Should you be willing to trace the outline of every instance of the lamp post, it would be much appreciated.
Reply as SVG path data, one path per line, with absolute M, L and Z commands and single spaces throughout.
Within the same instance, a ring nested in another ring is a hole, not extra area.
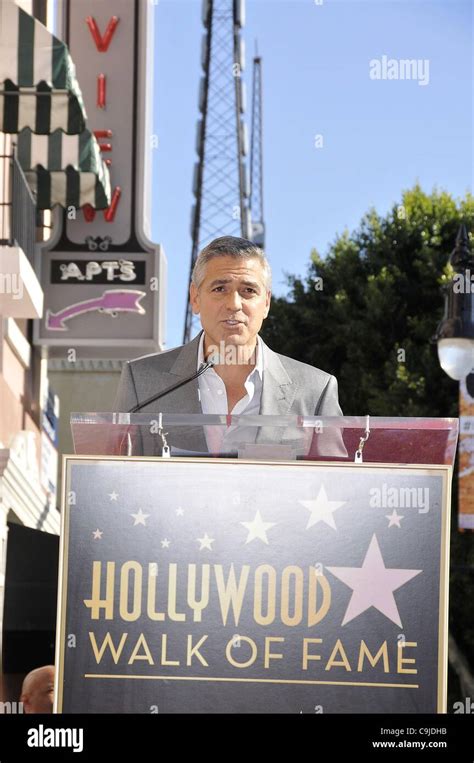
M 469 377 L 474 368 L 474 257 L 470 251 L 467 230 L 465 225 L 461 225 L 458 232 L 455 246 L 450 257 L 450 262 L 455 272 L 454 276 L 446 291 L 445 314 L 437 329 L 436 335 L 439 361 L 442 368 L 451 378 L 460 381 Z
M 467 230 L 465 225 L 461 225 L 457 234 L 455 246 L 450 257 L 450 262 L 455 272 L 453 279 L 446 289 L 445 314 L 437 329 L 435 337 L 438 344 L 438 356 L 441 367 L 451 378 L 460 382 L 459 391 L 459 405 L 458 484 L 458 527 L 459 531 L 474 530 L 474 360 L 474 258 L 470 250 Z

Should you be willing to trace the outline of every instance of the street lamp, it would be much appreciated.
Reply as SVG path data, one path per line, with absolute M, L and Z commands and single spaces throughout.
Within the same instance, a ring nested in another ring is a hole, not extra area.
M 469 240 L 466 227 L 463 223 L 459 228 L 455 246 L 450 257 L 450 262 L 455 272 L 453 279 L 446 289 L 445 314 L 437 329 L 436 338 L 438 345 L 438 356 L 441 367 L 452 379 L 460 381 L 466 379 L 474 369 L 474 258 L 469 247 Z

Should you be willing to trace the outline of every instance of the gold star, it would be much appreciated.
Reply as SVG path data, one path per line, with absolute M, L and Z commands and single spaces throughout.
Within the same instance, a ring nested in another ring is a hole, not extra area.
M 324 485 L 321 486 L 316 499 L 310 500 L 300 500 L 299 502 L 311 512 L 306 529 L 307 529 L 319 522 L 323 521 L 333 529 L 337 530 L 334 519 L 333 513 L 338 509 L 344 505 L 347 501 L 336 501 L 328 499 Z
M 212 550 L 212 546 L 211 545 L 214 541 L 214 539 L 211 539 L 206 532 L 203 538 L 198 538 L 197 541 L 201 544 L 199 550 L 202 550 L 206 548 L 210 550 Z
M 135 519 L 134 524 L 134 526 L 141 524 L 145 526 L 146 526 L 146 519 L 151 515 L 147 515 L 142 512 L 141 507 L 136 515 L 132 513 L 131 516 Z
M 252 522 L 242 522 L 240 523 L 250 531 L 246 540 L 246 544 L 257 538 L 268 544 L 267 534 L 266 533 L 267 529 L 272 527 L 277 523 L 264 522 L 258 510 Z

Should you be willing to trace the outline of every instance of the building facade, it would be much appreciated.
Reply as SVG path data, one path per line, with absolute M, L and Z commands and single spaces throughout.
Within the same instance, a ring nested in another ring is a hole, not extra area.
M 60 400 L 48 373 L 48 352 L 34 340 L 34 326 L 45 314 L 44 291 L 35 260 L 38 248 L 51 237 L 58 206 L 87 201 L 92 207 L 106 209 L 111 200 L 108 168 L 102 160 L 95 136 L 87 130 L 86 112 L 67 46 L 53 34 L 58 7 L 54 0 L 1 0 L 0 7 L 0 650 L 1 662 L 0 701 L 16 700 L 23 675 L 35 667 L 35 654 L 45 655 L 46 662 L 54 661 L 54 653 L 48 651 L 49 635 L 46 650 L 34 650 L 41 630 L 53 630 L 55 613 L 51 604 L 57 571 L 57 543 L 42 543 L 45 532 L 51 540 L 60 533 L 60 515 L 57 491 L 58 472 Z M 43 606 L 44 580 L 34 580 L 39 569 L 46 569 L 50 581 L 47 606 Z M 77 159 L 64 149 L 71 145 L 81 146 Z M 9 545 L 8 537 L 14 527 L 15 542 Z

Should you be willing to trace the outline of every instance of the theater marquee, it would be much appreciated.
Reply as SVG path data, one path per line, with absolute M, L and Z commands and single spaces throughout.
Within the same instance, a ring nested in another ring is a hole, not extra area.
M 81 348 L 82 357 L 105 357 L 126 358 L 148 351 L 161 351 L 164 345 L 166 258 L 162 247 L 152 241 L 152 165 L 158 146 L 158 136 L 154 133 L 153 118 L 154 21 L 156 6 L 151 0 L 112 0 L 100 3 L 95 0 L 65 1 L 58 5 L 58 27 L 72 54 L 88 115 L 88 126 L 97 139 L 101 157 L 110 166 L 111 202 L 107 209 L 100 211 L 87 204 L 76 208 L 70 200 L 57 215 L 51 239 L 36 246 L 36 267 L 44 293 L 47 307 L 41 320 L 35 322 L 35 343 L 51 347 L 50 357 L 64 357 L 70 347 Z

